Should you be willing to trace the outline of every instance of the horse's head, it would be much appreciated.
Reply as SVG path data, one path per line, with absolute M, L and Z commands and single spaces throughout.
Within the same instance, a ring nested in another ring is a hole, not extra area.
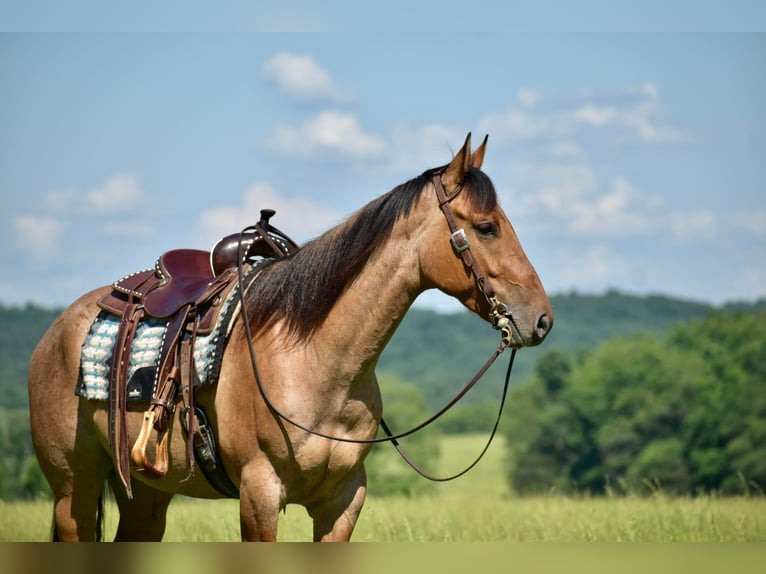
M 427 173 L 429 180 L 423 198 L 427 210 L 433 210 L 427 218 L 426 229 L 428 236 L 422 244 L 420 257 L 422 278 L 426 287 L 435 287 L 460 300 L 465 306 L 493 323 L 508 324 L 512 335 L 510 345 L 516 347 L 537 345 L 542 342 L 552 327 L 553 315 L 548 297 L 535 270 L 526 257 L 515 231 L 499 204 L 491 181 L 481 170 L 487 138 L 472 155 L 469 134 L 464 145 L 448 166 Z

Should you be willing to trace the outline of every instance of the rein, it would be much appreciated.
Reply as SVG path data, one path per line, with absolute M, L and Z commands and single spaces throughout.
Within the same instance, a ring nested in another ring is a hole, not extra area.
M 450 241 L 456 254 L 460 255 L 465 265 L 471 269 L 479 290 L 487 299 L 491 307 L 489 315 L 493 328 L 500 330 L 502 334 L 500 343 L 491 356 L 459 393 L 437 412 L 426 420 L 406 431 L 394 434 L 382 417 L 380 425 L 386 436 L 381 438 L 363 439 L 356 439 L 331 435 L 309 428 L 285 415 L 271 402 L 266 392 L 258 369 L 253 340 L 244 295 L 244 267 L 243 236 L 250 231 L 265 234 L 260 223 L 243 229 L 240 233 L 237 262 L 239 291 L 241 299 L 240 309 L 254 376 L 259 390 L 265 403 L 273 413 L 286 422 L 312 435 L 339 442 L 359 444 L 371 444 L 391 442 L 402 457 L 418 474 L 431 481 L 442 482 L 453 480 L 465 474 L 477 464 L 488 450 L 495 436 L 502 414 L 509 385 L 516 349 L 512 349 L 507 370 L 498 413 L 488 441 L 478 456 L 468 467 L 456 474 L 446 477 L 436 477 L 425 471 L 416 464 L 399 443 L 398 439 L 411 435 L 436 421 L 456 404 L 482 377 L 504 350 L 511 344 L 514 325 L 506 305 L 498 301 L 480 265 L 471 253 L 468 239 L 463 229 L 458 227 L 450 203 L 461 191 L 461 187 L 447 197 L 441 182 L 441 172 L 433 174 L 432 182 L 435 188 L 440 208 L 444 214 L 451 232 Z

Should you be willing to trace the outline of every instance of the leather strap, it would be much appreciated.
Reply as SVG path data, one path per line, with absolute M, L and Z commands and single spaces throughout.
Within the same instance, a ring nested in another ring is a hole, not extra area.
M 128 498 L 132 498 L 132 492 L 130 478 L 127 427 L 126 423 L 127 381 L 130 348 L 135 337 L 139 322 L 143 314 L 143 307 L 133 301 L 132 297 L 121 319 L 118 331 L 110 368 L 109 405 L 109 445 L 112 451 L 114 463 L 119 477 L 125 488 Z
M 462 259 L 464 263 L 472 272 L 480 291 L 485 294 L 491 304 L 491 299 L 495 294 L 482 268 L 471 252 L 470 245 L 464 230 L 459 227 L 449 203 L 463 190 L 462 186 L 448 196 L 445 191 L 441 179 L 441 173 L 437 172 L 433 175 L 432 180 L 440 207 L 447 221 L 451 233 L 450 238 L 454 250 Z
M 187 427 L 189 431 L 187 435 L 187 457 L 189 464 L 189 471 L 186 478 L 182 482 L 194 476 L 195 472 L 195 464 L 194 447 L 195 439 L 199 434 L 199 427 L 195 414 L 194 384 L 195 376 L 193 350 L 196 340 L 197 328 L 199 319 L 193 309 L 190 323 L 191 327 L 191 335 L 181 343 L 180 360 L 182 393 L 185 405 L 185 412 L 187 419 Z

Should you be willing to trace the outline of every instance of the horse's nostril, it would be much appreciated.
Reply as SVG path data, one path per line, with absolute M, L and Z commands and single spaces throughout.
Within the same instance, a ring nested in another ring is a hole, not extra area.
M 552 322 L 548 314 L 543 314 L 538 318 L 536 332 L 536 337 L 538 341 L 542 341 L 550 330 Z

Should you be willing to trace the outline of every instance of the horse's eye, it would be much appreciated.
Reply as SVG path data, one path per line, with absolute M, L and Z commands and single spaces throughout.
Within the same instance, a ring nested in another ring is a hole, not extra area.
M 474 226 L 478 234 L 484 237 L 488 237 L 497 235 L 497 228 L 495 224 L 491 222 L 482 222 Z

